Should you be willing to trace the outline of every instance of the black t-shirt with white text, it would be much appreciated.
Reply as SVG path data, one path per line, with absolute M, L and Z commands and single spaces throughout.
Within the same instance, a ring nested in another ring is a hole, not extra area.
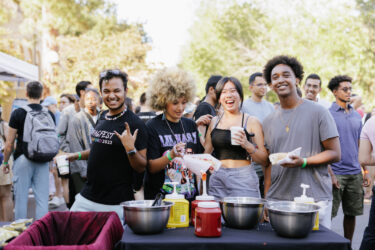
M 120 140 L 113 131 L 117 131 L 121 135 L 125 129 L 125 122 L 128 122 L 132 135 L 137 128 L 139 130 L 135 144 L 135 148 L 139 151 L 147 147 L 148 134 L 144 122 L 140 119 L 132 112 L 128 110 L 117 119 L 109 120 L 105 119 L 108 111 L 102 113 L 91 136 L 92 138 L 92 144 L 88 162 L 87 177 L 87 181 L 80 194 L 90 200 L 99 203 L 109 205 L 117 205 L 124 201 L 133 200 L 134 198 L 132 183 L 132 178 L 134 171 L 130 164 L 126 151 Z M 109 119 L 117 116 L 108 116 Z
M 180 121 L 176 123 L 165 120 L 165 115 L 161 114 L 150 120 L 146 124 L 148 129 L 149 137 L 147 155 L 149 160 L 151 160 L 159 158 L 166 154 L 167 150 L 171 150 L 176 143 L 181 141 L 187 144 L 185 154 L 195 154 L 203 152 L 203 148 L 200 142 L 197 129 L 195 122 L 187 118 L 182 117 Z M 178 192 L 185 195 L 185 198 L 192 199 L 197 193 L 195 179 L 194 175 L 184 167 L 183 162 L 180 158 L 175 158 L 173 161 L 166 165 L 165 169 L 155 174 L 152 174 L 147 171 L 145 186 L 145 199 L 153 199 L 162 187 L 167 193 L 171 193 L 171 187 L 162 184 L 166 181 L 173 181 L 181 183 L 177 188 Z M 169 123 L 170 129 L 168 126 Z
M 16 148 L 14 154 L 13 153 L 14 160 L 16 159 L 25 152 L 27 152 L 26 144 L 24 143 L 23 142 L 23 138 L 24 126 L 27 113 L 27 111 L 22 108 L 19 108 L 14 110 L 11 114 L 10 120 L 9 123 L 9 127 L 14 128 L 12 129 L 17 129 L 17 139 Z M 43 107 L 39 104 L 28 104 L 28 105 L 32 110 L 41 111 Z M 55 117 L 54 114 L 50 111 L 48 111 L 52 118 L 56 125 Z

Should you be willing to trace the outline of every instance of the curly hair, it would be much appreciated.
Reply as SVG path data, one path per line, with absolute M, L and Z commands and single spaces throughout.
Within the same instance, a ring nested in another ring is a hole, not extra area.
M 271 73 L 274 67 L 275 67 L 280 64 L 283 64 L 289 66 L 293 71 L 297 79 L 298 78 L 301 83 L 304 75 L 303 67 L 299 61 L 294 57 L 292 57 L 284 55 L 280 55 L 275 57 L 268 61 L 266 65 L 264 66 L 263 75 L 267 83 L 270 84 L 271 82 Z
M 152 109 L 157 110 L 165 110 L 167 103 L 173 102 L 181 97 L 185 97 L 189 101 L 193 101 L 196 93 L 196 87 L 195 82 L 192 76 L 187 72 L 183 70 L 178 68 L 173 67 L 171 68 L 165 68 L 156 73 L 156 74 L 151 80 L 148 88 L 146 93 L 146 97 L 148 104 Z
M 328 88 L 332 91 L 338 88 L 341 82 L 352 82 L 352 78 L 346 75 L 338 75 L 334 77 L 329 81 Z

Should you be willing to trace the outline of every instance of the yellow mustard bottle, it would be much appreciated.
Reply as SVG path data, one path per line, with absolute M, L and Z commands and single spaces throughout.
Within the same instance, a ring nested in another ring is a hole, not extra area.
M 177 182 L 167 182 L 164 184 L 172 184 L 173 186 L 173 193 L 171 194 L 167 194 L 165 197 L 164 201 L 167 201 L 174 202 L 174 204 L 172 207 L 171 206 L 169 219 L 167 224 L 167 228 L 188 227 L 189 225 L 189 202 L 185 199 L 183 194 L 178 194 L 176 190 L 176 185 L 180 184 Z
M 315 204 L 314 199 L 314 198 L 306 196 L 306 189 L 310 187 L 309 185 L 305 184 L 302 183 L 301 186 L 303 190 L 303 194 L 299 197 L 295 197 L 294 200 L 296 202 L 304 203 Z M 317 212 L 317 213 L 314 225 L 313 230 L 319 230 L 319 212 Z

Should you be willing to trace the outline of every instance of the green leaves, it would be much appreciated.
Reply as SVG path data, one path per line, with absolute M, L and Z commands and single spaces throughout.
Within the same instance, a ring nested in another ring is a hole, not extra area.
M 303 64 L 306 76 L 311 73 L 317 73 L 322 77 L 323 83 L 322 95 L 325 99 L 333 100 L 333 96 L 326 87 L 331 78 L 339 74 L 348 74 L 354 78 L 353 84 L 356 93 L 363 96 L 365 100 L 372 101 L 375 95 L 373 82 L 375 78 L 374 64 L 375 46 L 375 33 L 373 28 L 375 21 L 375 0 L 357 1 L 359 5 L 350 0 L 342 1 L 334 0 L 330 1 L 316 0 L 312 1 L 308 0 L 295 1 L 281 0 L 277 1 L 267 0 L 263 1 L 259 0 L 250 2 L 238 1 L 225 5 L 217 1 L 211 1 L 200 9 L 199 19 L 192 28 L 192 40 L 185 50 L 183 55 L 181 65 L 194 73 L 202 84 L 199 92 L 203 95 L 204 84 L 210 75 L 218 73 L 235 76 L 240 79 L 246 92 L 249 74 L 262 70 L 268 60 L 277 55 L 286 54 L 297 57 Z
M 130 25 L 123 21 L 117 21 L 116 6 L 109 0 L 36 0 L 18 1 L 0 0 L 0 36 L 4 36 L 0 40 L 0 51 L 13 55 L 20 59 L 39 65 L 42 69 L 42 77 L 41 81 L 49 87 L 55 95 L 62 93 L 74 93 L 76 83 L 82 80 L 89 80 L 98 88 L 98 75 L 101 70 L 108 68 L 119 68 L 128 72 L 131 77 L 139 77 L 142 81 L 148 68 L 145 62 L 146 54 L 150 49 L 147 36 L 141 24 Z M 142 85 L 131 80 L 129 86 L 130 90 L 142 91 Z M 5 97 L 11 89 L 3 87 L 0 93 L 0 98 Z M 6 84 L 7 87 L 13 84 Z

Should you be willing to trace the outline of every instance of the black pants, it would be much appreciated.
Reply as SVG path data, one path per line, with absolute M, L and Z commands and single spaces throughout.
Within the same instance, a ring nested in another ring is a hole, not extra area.
M 360 248 L 360 250 L 371 250 L 375 249 L 375 185 L 372 190 L 374 194 L 372 197 L 372 201 L 370 210 L 369 221 L 368 225 L 365 230 L 364 233 L 363 239 Z
M 78 173 L 71 173 L 69 179 L 69 199 L 70 203 L 68 205 L 69 209 L 72 206 L 75 200 L 75 196 L 81 191 L 86 181 L 86 178 L 80 177 L 82 176 Z

